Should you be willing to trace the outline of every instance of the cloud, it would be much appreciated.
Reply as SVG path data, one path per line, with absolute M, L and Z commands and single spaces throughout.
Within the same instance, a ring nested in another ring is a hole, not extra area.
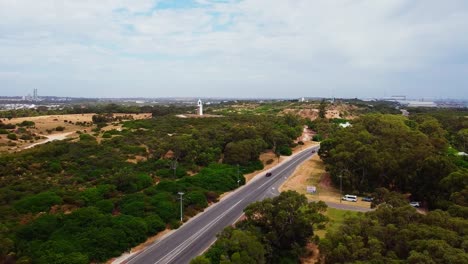
M 0 0 L 0 72 L 19 72 L 22 79 L 13 81 L 0 79 L 0 93 L 9 94 L 34 88 L 40 88 L 42 93 L 77 96 L 147 96 L 275 96 L 282 97 L 315 96 L 382 96 L 393 92 L 416 97 L 468 97 L 466 74 L 468 53 L 468 4 L 464 1 L 380 0 L 315 1 L 305 0 L 283 1 L 260 0 L 228 1 L 102 0 L 98 1 L 48 0 L 39 1 L 13 0 Z

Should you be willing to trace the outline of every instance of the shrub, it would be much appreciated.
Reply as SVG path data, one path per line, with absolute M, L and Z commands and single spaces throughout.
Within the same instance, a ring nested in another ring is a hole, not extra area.
M 11 133 L 7 135 L 7 138 L 11 140 L 17 140 L 18 138 L 16 134 L 12 133 Z
M 32 135 L 28 134 L 25 134 L 21 135 L 20 139 L 25 140 L 32 140 L 33 139 Z
M 278 148 L 278 153 L 281 155 L 288 156 L 292 155 L 292 151 L 290 147 L 286 146 L 281 146 L 279 147 Z
M 35 126 L 35 123 L 32 121 L 28 121 L 26 120 L 18 124 L 17 125 L 21 127 L 31 127 Z
M 57 131 L 64 131 L 65 129 L 66 128 L 62 126 L 58 126 L 54 129 Z
M 312 140 L 315 141 L 319 142 L 323 140 L 323 138 L 321 134 L 318 134 L 314 135 Z
M 94 141 L 95 139 L 96 138 L 88 134 L 82 134 L 79 137 L 81 142 L 82 141 Z
M 242 174 L 250 173 L 255 171 L 258 170 L 262 170 L 264 167 L 263 163 L 259 160 L 257 160 L 255 161 L 249 162 L 247 165 L 241 166 L 240 170 Z
M 95 206 L 102 212 L 105 213 L 112 213 L 112 212 L 114 208 L 114 203 L 110 200 L 100 200 L 102 201 L 98 201 Z
M 272 164 L 274 161 L 274 159 L 269 159 L 265 162 L 266 164 L 267 165 Z
M 153 234 L 155 234 L 165 229 L 166 227 L 166 226 L 162 219 L 157 215 L 152 215 L 144 218 L 145 223 L 146 222 L 148 229 L 148 233 Z
M 1 128 L 3 129 L 0 129 L 0 134 L 9 134 L 9 132 L 5 129 Z
M 61 204 L 62 200 L 56 193 L 52 192 L 45 192 L 34 195 L 27 196 L 16 202 L 14 206 L 17 211 L 21 213 L 33 212 L 34 213 L 44 211 L 48 211 L 52 205 Z
M 5 129 L 15 129 L 16 127 L 16 125 L 12 124 L 8 124 L 0 123 L 0 128 Z

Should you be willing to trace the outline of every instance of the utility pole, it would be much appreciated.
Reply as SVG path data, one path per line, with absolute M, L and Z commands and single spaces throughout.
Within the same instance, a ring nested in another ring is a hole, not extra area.
M 180 196 L 180 221 L 183 222 L 183 200 L 182 196 L 185 194 L 182 192 L 178 192 L 178 193 Z
M 176 178 L 176 171 L 177 165 L 177 161 L 175 158 L 172 163 L 173 173 L 173 177 Z
M 239 164 L 237 164 L 237 180 L 238 188 L 240 186 L 239 171 Z
M 341 173 L 339 177 L 340 179 L 340 198 L 339 196 L 340 200 L 340 203 L 342 203 L 342 176 Z

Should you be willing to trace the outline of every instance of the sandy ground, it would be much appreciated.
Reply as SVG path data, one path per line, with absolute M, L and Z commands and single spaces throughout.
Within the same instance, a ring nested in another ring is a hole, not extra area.
M 308 243 L 306 246 L 307 251 L 309 256 L 301 258 L 300 261 L 303 264 L 312 264 L 319 263 L 320 259 L 320 253 L 317 245 L 316 245 L 312 243 Z
M 66 139 L 69 135 L 76 133 L 74 132 L 66 132 L 68 133 L 64 133 L 47 136 L 45 135 L 41 135 L 47 138 L 46 140 L 38 142 L 28 146 L 24 147 L 24 149 L 28 149 L 34 147 L 38 145 L 45 144 L 45 143 L 57 140 L 62 140 Z
M 327 105 L 326 118 L 330 119 L 335 118 L 340 118 L 353 119 L 357 117 L 353 113 L 359 108 L 353 105 L 343 104 L 337 104 Z M 299 108 L 287 108 L 282 111 L 285 113 L 292 113 L 311 120 L 314 120 L 318 118 L 319 109 L 318 108 L 319 104 L 307 104 L 309 105 L 304 105 Z
M 329 175 L 326 173 L 324 164 L 318 155 L 315 155 L 298 167 L 290 178 L 280 187 L 280 191 L 294 190 L 302 194 L 306 195 L 309 200 L 320 200 L 328 202 L 340 203 L 340 190 L 332 186 Z M 342 203 L 349 203 L 350 205 L 368 208 L 370 207 L 370 203 L 366 202 L 362 202 L 359 197 L 357 202 L 350 202 L 342 201 Z M 316 194 L 311 194 L 306 191 L 307 186 L 315 186 L 317 190 Z
M 44 141 L 42 140 L 31 142 L 30 141 L 18 140 L 14 141 L 16 146 L 0 146 L 0 151 L 8 151 L 12 152 L 21 150 L 40 144 L 54 140 L 64 139 L 62 135 L 66 134 L 69 137 L 77 136 L 76 131 L 89 132 L 95 127 L 94 125 L 86 126 L 76 125 L 76 122 L 85 122 L 92 123 L 92 117 L 94 113 L 88 114 L 80 114 L 58 115 L 38 116 L 32 117 L 14 118 L 10 120 L 6 119 L 2 119 L 2 122 L 6 123 L 17 124 L 26 121 L 32 121 L 35 123 L 35 127 L 29 128 L 27 130 L 36 135 L 40 135 L 49 138 Z M 131 115 L 134 120 L 151 118 L 151 113 L 143 113 L 139 114 L 114 114 L 114 116 L 118 116 Z M 121 125 L 115 123 L 103 128 L 103 130 L 109 130 L 114 129 L 121 130 Z M 0 144 L 2 143 L 5 145 L 9 142 L 5 135 L 0 135 Z M 65 127 L 64 131 L 54 131 L 57 126 Z M 53 130 L 49 134 L 47 130 Z
M 289 157 L 287 156 L 280 156 L 279 161 L 275 154 L 271 151 L 268 152 L 264 153 L 261 154 L 259 158 L 262 162 L 264 165 L 264 169 L 262 170 L 256 171 L 252 173 L 244 175 L 246 179 L 246 182 L 249 182 L 256 175 L 262 172 L 266 172 L 274 166 L 280 163 Z M 292 149 L 293 154 L 295 154 L 301 151 L 306 148 L 314 145 L 318 145 L 318 142 L 306 141 L 305 140 L 304 145 L 299 145 Z M 273 159 L 273 162 L 270 164 L 266 164 L 269 159 Z

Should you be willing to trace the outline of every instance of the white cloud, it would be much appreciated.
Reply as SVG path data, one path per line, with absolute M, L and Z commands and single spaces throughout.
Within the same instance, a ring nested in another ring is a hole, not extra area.
M 100 96 L 107 94 L 105 89 L 112 88 L 121 96 L 180 96 L 197 92 L 203 95 L 234 96 L 232 88 L 241 96 L 259 95 L 292 96 L 328 96 L 332 93 L 339 96 L 378 96 L 397 90 L 408 95 L 435 96 L 447 95 L 468 97 L 468 91 L 462 89 L 468 82 L 462 73 L 466 73 L 468 53 L 468 4 L 463 1 L 379 0 L 315 1 L 305 0 L 283 1 L 260 0 L 232 1 L 225 3 L 201 0 L 202 7 L 153 10 L 157 1 L 145 0 L 53 1 L 0 0 L 0 72 L 19 72 L 22 80 L 0 84 L 0 93 L 11 93 L 12 88 L 23 91 L 33 83 L 47 91 L 58 92 L 63 95 L 88 96 L 68 87 L 79 87 L 86 80 L 86 87 L 80 91 Z M 9 87 L 8 91 L 2 91 L 3 87 Z

